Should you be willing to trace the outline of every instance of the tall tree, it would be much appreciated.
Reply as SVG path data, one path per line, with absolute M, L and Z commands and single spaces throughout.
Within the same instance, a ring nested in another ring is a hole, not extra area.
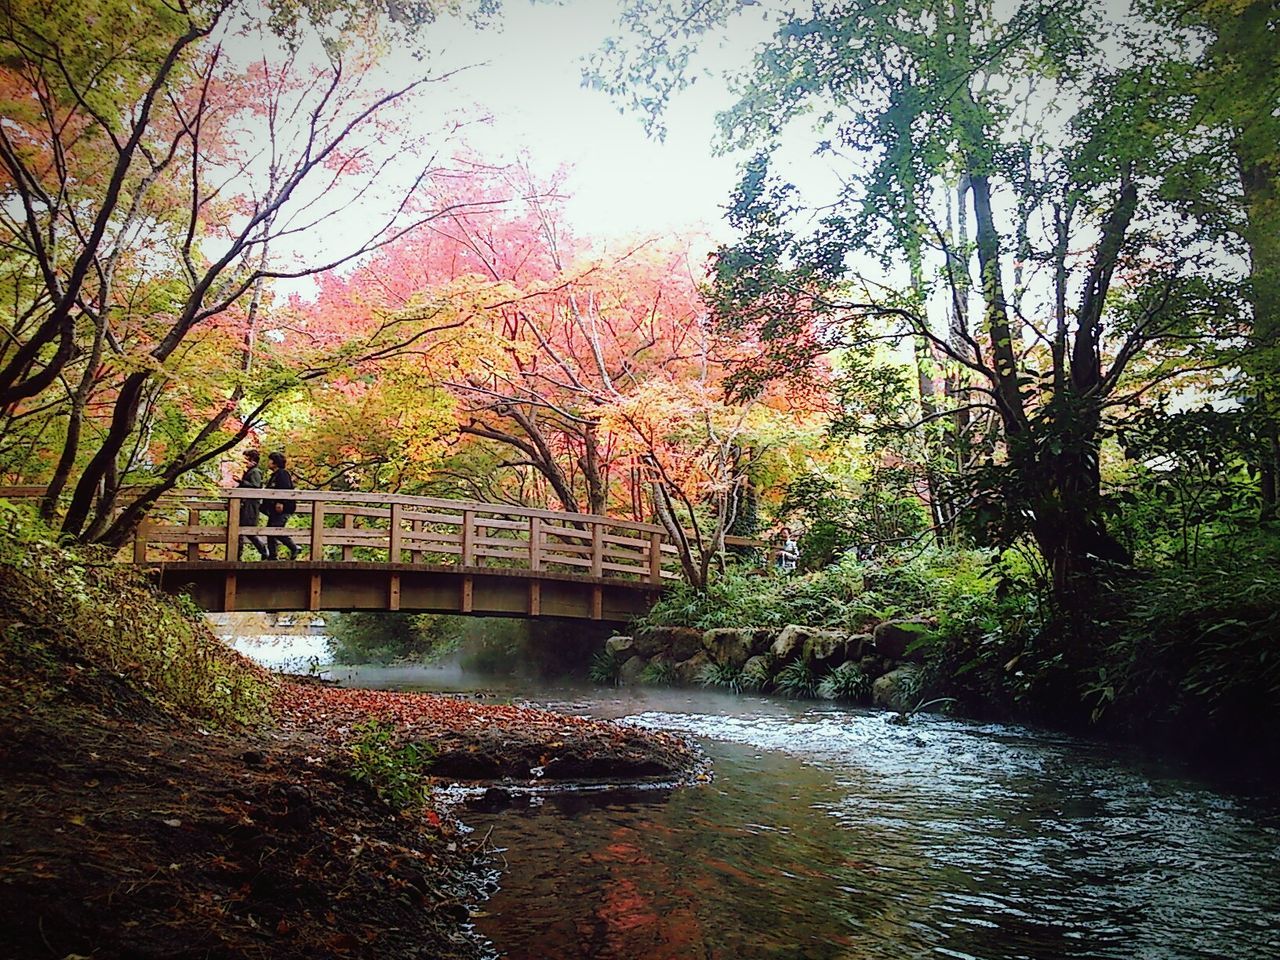
M 1003 542 L 1030 534 L 1044 555 L 1060 602 L 1079 611 L 1099 560 L 1126 562 L 1128 555 L 1106 528 L 1099 453 L 1109 422 L 1149 390 L 1197 365 L 1200 340 L 1237 334 L 1241 322 L 1198 227 L 1179 220 L 1157 188 L 1171 148 L 1161 93 L 1148 73 L 1113 61 L 1113 52 L 1141 42 L 1135 26 L 1098 3 L 996 5 L 982 0 L 911 0 L 903 3 L 817 3 L 810 16 L 786 16 L 740 86 L 745 95 L 720 120 L 729 144 L 758 149 L 732 205 L 744 240 L 720 252 L 717 282 L 721 318 L 762 344 L 774 375 L 842 344 L 866 349 L 885 333 L 918 337 L 946 369 L 954 406 L 996 427 L 997 446 L 971 441 L 986 454 L 969 476 L 966 513 L 976 529 Z M 639 44 L 616 43 L 595 68 L 599 84 L 653 111 L 676 86 L 699 33 L 718 28 L 744 4 L 660 4 L 662 14 L 629 21 L 643 36 Z M 771 159 L 805 121 L 823 154 L 842 171 L 838 193 L 804 204 L 797 189 L 773 176 Z M 933 422 L 946 398 L 921 379 L 919 422 Z M 816 227 L 800 232 L 790 212 L 815 209 Z
M 388 136 L 386 118 L 428 84 L 448 78 L 430 71 L 394 90 L 375 89 L 368 74 L 377 30 L 366 25 L 339 42 L 333 35 L 355 25 L 358 3 L 248 11 L 226 0 L 190 4 L 103 4 L 95 17 L 83 17 L 72 5 L 11 3 L 0 17 L 0 83 L 9 120 L 0 132 L 0 226 L 6 242 L 6 277 L 17 305 L 0 348 L 0 404 L 5 426 L 60 404 L 62 446 L 50 476 L 49 515 L 64 484 L 72 490 L 61 530 L 78 539 L 120 543 L 160 495 L 246 435 L 281 387 L 324 370 L 324 359 L 305 352 L 291 371 L 246 388 L 271 280 L 322 273 L 445 213 L 407 202 L 437 167 L 424 144 Z M 184 409 L 192 428 L 160 449 L 149 443 L 163 396 L 185 390 L 190 350 L 216 340 L 220 329 L 241 343 L 238 368 Z M 309 240 L 343 220 L 345 206 L 383 188 L 400 191 L 402 199 L 361 226 L 362 235 L 328 258 L 303 252 Z M 413 3 L 400 12 L 410 20 L 431 19 L 435 6 Z M 85 451 L 84 430 L 91 411 L 97 420 L 94 449 Z M 143 488 L 121 501 L 121 491 L 140 480 Z M 264 53 L 245 59 L 248 46 Z

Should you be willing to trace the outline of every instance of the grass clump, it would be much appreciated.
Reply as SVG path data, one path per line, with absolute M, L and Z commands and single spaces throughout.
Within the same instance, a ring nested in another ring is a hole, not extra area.
M 847 662 L 838 666 L 822 679 L 817 688 L 818 695 L 824 699 L 854 702 L 865 702 L 871 697 L 872 679 L 855 663 Z
M 787 664 L 779 671 L 774 679 L 774 688 L 792 698 L 814 698 L 818 691 L 818 680 L 810 664 L 802 660 L 796 660 Z
M 616 686 L 620 683 L 622 661 L 612 649 L 602 649 L 594 655 L 588 669 L 588 677 L 591 682 L 599 685 Z
M 0 499 L 0 680 L 28 707 L 69 695 L 110 711 L 176 713 L 216 724 L 248 724 L 266 720 L 275 684 L 268 674 L 225 646 L 209 630 L 201 612 L 188 598 L 164 595 L 145 579 L 145 573 L 116 559 L 101 548 L 66 547 L 57 543 L 54 534 L 28 511 Z
M 671 686 L 677 683 L 678 677 L 675 665 L 669 661 L 661 659 L 656 659 L 647 664 L 638 677 L 641 684 L 656 686 Z
M 770 654 L 765 654 L 751 658 L 744 666 L 741 679 L 742 689 L 753 692 L 761 692 L 766 690 L 771 683 L 774 664 L 774 657 Z
M 743 689 L 743 673 L 742 668 L 727 664 L 720 664 L 712 662 L 704 666 L 699 672 L 696 679 L 702 685 L 708 687 L 716 687 L 729 690 L 734 693 L 740 693 Z

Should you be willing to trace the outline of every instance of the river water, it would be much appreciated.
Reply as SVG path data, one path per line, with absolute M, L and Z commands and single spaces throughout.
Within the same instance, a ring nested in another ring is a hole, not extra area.
M 1020 727 L 924 716 L 898 727 L 879 711 L 695 691 L 505 687 L 431 670 L 345 670 L 348 685 L 433 690 L 485 687 L 490 694 L 576 713 L 683 732 L 696 737 L 713 761 L 714 781 L 689 788 L 538 792 L 503 810 L 465 809 L 461 817 L 505 852 L 499 890 L 475 920 L 498 954 L 518 960 L 663 960 L 667 958 L 869 960 L 927 957 L 992 960 L 1078 958 L 1275 960 L 1280 957 L 1280 803 L 1259 788 L 1215 786 L 1133 753 Z

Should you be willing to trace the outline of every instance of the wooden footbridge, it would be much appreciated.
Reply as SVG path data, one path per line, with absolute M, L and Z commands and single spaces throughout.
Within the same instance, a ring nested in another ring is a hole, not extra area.
M 598 516 L 483 503 L 393 495 L 320 491 L 233 490 L 177 491 L 159 503 L 135 532 L 131 561 L 150 568 L 162 590 L 187 594 L 206 611 L 401 611 L 525 617 L 566 617 L 621 622 L 646 611 L 666 585 L 681 578 L 677 549 L 662 526 Z M 241 526 L 238 505 L 244 499 L 295 501 L 298 511 L 285 529 Z M 258 552 L 245 538 L 284 533 L 300 547 L 297 560 L 257 560 Z M 757 541 L 730 537 L 732 545 L 764 546 Z M 0 490 L 0 496 L 20 495 L 18 490 Z M 28 497 L 42 492 L 21 488 Z

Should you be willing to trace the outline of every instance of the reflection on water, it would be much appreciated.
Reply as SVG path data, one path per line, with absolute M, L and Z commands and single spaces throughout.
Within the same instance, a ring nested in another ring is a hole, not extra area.
M 685 790 L 546 795 L 525 810 L 467 811 L 465 819 L 507 851 L 501 889 L 476 923 L 510 958 L 849 958 L 1251 958 L 1280 958 L 1280 809 L 1268 799 L 1221 792 L 1097 746 L 1018 728 L 925 717 L 907 726 L 890 725 L 880 713 L 686 691 L 554 691 L 537 698 L 554 708 L 686 732 L 699 738 L 715 763 L 715 783 Z M 467 678 L 402 672 L 348 675 L 350 683 L 463 689 Z

